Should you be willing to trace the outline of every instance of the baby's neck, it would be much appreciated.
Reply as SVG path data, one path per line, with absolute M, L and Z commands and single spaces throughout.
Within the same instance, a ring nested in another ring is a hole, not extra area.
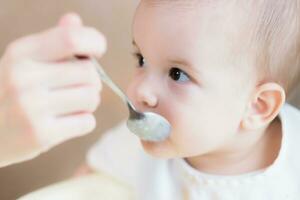
M 281 128 L 281 123 L 279 119 L 275 119 L 267 128 L 256 134 L 260 136 L 252 141 L 246 138 L 242 139 L 245 141 L 234 141 L 234 143 L 242 145 L 236 146 L 232 143 L 233 151 L 220 152 L 196 157 L 186 158 L 187 162 L 193 167 L 198 170 L 202 172 L 213 174 L 224 175 L 236 175 L 260 170 L 266 168 L 272 164 L 277 157 L 280 150 L 281 144 L 282 135 Z

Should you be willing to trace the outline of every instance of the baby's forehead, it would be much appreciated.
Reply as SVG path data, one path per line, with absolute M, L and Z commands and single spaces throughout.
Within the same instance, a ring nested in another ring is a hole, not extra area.
M 245 20 L 249 20 L 249 18 L 245 17 L 242 11 L 230 9 L 235 1 L 227 1 L 226 5 L 222 6 L 220 5 L 225 3 L 223 0 L 150 0 L 142 0 L 141 5 L 137 11 L 137 15 L 135 15 L 135 21 L 134 25 L 139 24 L 142 30 L 148 27 L 160 26 L 157 32 L 173 32 L 178 33 L 183 31 L 186 32 L 193 32 L 187 36 L 197 39 L 198 37 L 210 36 L 214 36 L 218 37 L 223 35 L 224 36 L 228 34 L 231 39 L 233 38 L 240 37 L 241 30 L 247 29 Z M 179 36 L 183 37 L 185 34 Z
M 164 6 L 169 4 L 161 4 L 161 2 L 171 2 L 166 0 L 141 0 L 145 2 L 138 11 L 135 20 L 133 28 L 133 37 L 145 57 L 150 54 L 147 50 L 154 49 L 156 48 L 157 44 L 161 44 L 159 50 L 163 51 L 160 55 L 164 55 L 164 53 L 168 51 L 168 57 L 179 57 L 178 54 L 190 62 L 199 64 L 199 60 L 204 61 L 207 54 L 211 54 L 218 55 L 222 54 L 232 56 L 231 49 L 236 49 L 235 45 L 239 40 L 241 27 L 239 22 L 235 22 L 235 20 L 240 18 L 226 19 L 230 17 L 226 12 L 222 13 L 218 13 L 219 8 L 209 8 L 215 5 L 203 5 L 208 8 L 209 9 L 205 9 L 200 12 L 190 12 L 183 10 L 179 10 L 177 13 L 174 9 Z M 200 0 L 190 0 L 193 2 L 203 2 Z M 177 2 L 187 3 L 185 1 L 174 0 Z M 221 11 L 227 9 L 220 6 Z M 181 4 L 174 4 L 174 8 Z M 223 23 L 225 19 L 229 23 Z M 237 48 L 241 46 L 238 44 Z M 165 51 L 163 50 L 165 46 Z
M 185 5 L 189 5 L 206 4 L 211 4 L 219 2 L 221 2 L 221 0 L 141 0 L 146 2 L 147 2 L 147 3 L 155 5 L 156 3 L 156 5 L 163 4 L 170 4 Z
M 211 0 L 141 0 L 141 4 L 142 9 L 138 9 L 140 13 L 144 14 L 135 16 L 142 16 L 148 20 L 145 21 L 149 22 L 149 19 L 155 19 L 158 21 L 167 20 L 170 26 L 179 26 L 178 22 L 184 22 L 184 24 L 193 24 L 194 29 L 207 26 L 213 28 L 219 32 L 231 30 L 229 32 L 233 31 L 235 33 L 241 30 L 248 29 L 250 24 L 249 21 L 252 21 L 246 13 L 235 3 L 233 3 L 237 1 Z
M 175 8 L 190 8 L 190 9 L 198 7 L 204 7 L 202 8 L 211 7 L 221 6 L 219 5 L 225 6 L 233 3 L 234 1 L 215 0 L 142 0 L 140 1 L 150 6 L 169 6 Z
M 193 5 L 200 4 L 198 3 L 202 1 L 200 0 L 141 0 L 149 4 L 150 5 L 154 5 L 152 6 L 166 4 L 171 5 L 169 4 L 178 5 Z
M 237 15 L 242 12 L 239 5 L 240 3 L 236 1 L 212 0 L 141 0 L 141 6 L 148 8 L 156 8 L 161 10 L 159 11 L 164 11 L 168 10 L 172 15 L 177 15 L 188 14 L 193 13 L 194 18 L 201 17 L 216 16 L 216 18 L 221 17 L 221 18 L 234 15 L 238 17 Z

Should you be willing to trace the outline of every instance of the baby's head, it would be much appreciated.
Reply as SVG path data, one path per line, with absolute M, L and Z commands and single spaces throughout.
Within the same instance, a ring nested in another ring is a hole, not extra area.
M 251 138 L 260 136 L 277 115 L 285 100 L 286 96 L 297 83 L 299 71 L 300 39 L 299 29 L 300 23 L 300 0 L 245 0 L 241 1 L 203 0 L 142 0 L 137 9 L 133 25 L 133 32 L 134 44 L 137 50 L 138 68 L 131 84 L 128 89 L 128 95 L 139 110 L 146 111 L 152 111 L 160 114 L 169 120 L 172 126 L 171 138 L 159 143 L 142 142 L 145 150 L 156 156 L 165 157 L 188 157 L 223 151 L 231 151 L 239 140 L 238 145 L 245 145 L 240 141 L 246 141 Z

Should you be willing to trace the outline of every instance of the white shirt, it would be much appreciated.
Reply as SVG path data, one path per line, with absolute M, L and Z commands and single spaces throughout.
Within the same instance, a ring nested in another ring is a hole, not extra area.
M 87 162 L 93 169 L 108 173 L 133 187 L 137 194 L 137 200 L 226 200 L 300 200 L 300 111 L 286 103 L 279 115 L 282 125 L 282 139 L 281 148 L 278 156 L 274 163 L 266 169 L 260 171 L 234 176 L 223 176 L 206 174 L 194 169 L 182 159 L 159 160 L 145 153 L 137 137 L 128 131 L 124 122 L 109 131 L 92 147 L 87 156 Z

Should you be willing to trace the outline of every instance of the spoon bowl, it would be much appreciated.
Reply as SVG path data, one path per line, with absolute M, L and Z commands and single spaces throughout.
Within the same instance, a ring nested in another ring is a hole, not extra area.
M 169 135 L 171 128 L 171 127 L 168 121 L 160 115 L 157 114 L 152 112 L 144 112 L 146 113 L 142 113 L 142 117 L 138 118 L 140 119 L 135 118 L 130 115 L 130 116 L 127 122 L 127 126 L 131 132 L 132 132 L 139 136 L 142 140 L 149 141 L 157 142 L 165 140 Z

